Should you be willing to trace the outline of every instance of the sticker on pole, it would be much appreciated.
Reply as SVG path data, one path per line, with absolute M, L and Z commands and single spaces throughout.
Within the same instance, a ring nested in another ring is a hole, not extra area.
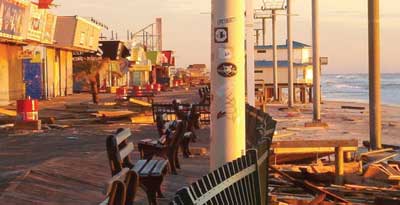
M 237 69 L 236 65 L 235 65 L 231 63 L 222 63 L 217 67 L 217 71 L 219 75 L 223 77 L 228 78 L 235 76 L 237 73 Z
M 218 56 L 220 60 L 228 60 L 232 58 L 232 54 L 231 49 L 227 48 L 219 48 L 218 51 Z
M 215 43 L 227 43 L 228 41 L 228 28 L 226 27 L 218 27 L 220 28 L 215 28 L 214 39 Z

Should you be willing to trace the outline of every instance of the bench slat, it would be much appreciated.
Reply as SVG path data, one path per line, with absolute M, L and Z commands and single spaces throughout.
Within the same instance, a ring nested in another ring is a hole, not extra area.
M 157 163 L 159 161 L 155 160 L 150 160 L 142 170 L 140 171 L 139 175 L 142 176 L 148 176 L 152 173 L 151 172 Z
M 139 172 L 143 169 L 147 162 L 147 160 L 141 160 L 137 161 L 132 169 L 134 171 L 137 173 L 141 173 Z
M 234 183 L 236 183 L 240 180 L 246 176 L 248 176 L 252 173 L 256 171 L 256 166 L 257 165 L 253 164 L 240 172 L 234 175 L 209 191 L 204 195 L 198 198 L 195 202 L 195 204 L 204 204 L 219 193 L 223 192 L 227 187 L 231 187 Z M 233 199 L 227 200 L 228 204 L 235 204 L 237 203 L 231 200 Z
M 239 203 L 240 205 L 240 199 L 239 195 L 240 193 L 238 183 L 235 183 L 231 186 L 230 191 L 231 189 L 231 194 L 233 194 L 232 198 L 235 203 Z M 224 166 L 224 171 L 229 174 L 229 177 L 233 176 L 238 173 L 233 170 L 233 166 L 232 161 Z
M 225 193 L 227 200 L 228 204 L 232 204 L 233 202 L 232 198 L 232 194 L 229 189 L 228 187 L 230 186 L 226 186 L 226 189 L 223 190 L 224 194 Z M 221 167 L 217 170 L 219 170 L 220 175 L 223 180 L 221 183 L 221 185 L 224 181 L 225 182 L 228 177 L 228 176 L 225 172 L 223 167 Z
M 205 187 L 207 191 L 211 190 L 213 186 L 212 185 L 211 183 L 208 175 L 207 175 L 202 178 L 202 179 L 204 183 Z M 211 199 L 211 204 L 221 204 L 219 203 L 218 202 L 217 197 L 215 197 Z
M 241 204 L 243 203 L 241 196 L 240 189 L 240 182 L 238 182 L 234 184 L 235 188 L 234 186 L 235 189 L 236 201 Z M 230 173 L 232 174 L 230 175 L 234 175 L 234 174 L 238 173 L 238 170 L 237 172 L 234 166 L 234 162 L 230 162 L 228 165 Z
M 133 143 L 128 143 L 123 149 L 119 151 L 117 156 L 118 160 L 118 161 L 122 162 L 128 155 L 129 157 L 129 155 L 132 151 L 133 153 L 134 147 Z
M 210 181 L 212 187 L 218 186 L 217 185 L 217 183 L 215 178 L 214 173 L 210 173 L 209 175 L 208 173 L 208 178 Z M 221 194 L 217 194 L 215 198 L 216 198 L 217 204 L 223 204 L 223 200 Z
M 151 176 L 161 176 L 164 170 L 168 164 L 168 161 L 166 160 L 158 160 L 158 162 L 155 166 L 152 172 L 151 171 Z
M 124 141 L 128 139 L 131 135 L 131 130 L 128 128 L 123 129 L 120 133 L 115 134 L 114 140 L 115 138 L 115 144 L 118 145 L 122 143 Z
M 244 178 L 241 180 L 242 184 L 242 190 L 241 190 L 244 194 L 246 204 L 251 204 L 250 195 L 248 188 L 248 183 L 247 178 Z M 240 170 L 243 170 L 247 168 L 247 164 L 245 158 L 245 156 L 241 157 L 243 158 L 238 159 L 239 166 Z

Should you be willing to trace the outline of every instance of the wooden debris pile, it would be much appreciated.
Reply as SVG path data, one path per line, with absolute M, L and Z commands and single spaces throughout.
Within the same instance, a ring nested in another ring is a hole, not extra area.
M 398 157 L 400 153 L 400 147 L 389 145 L 384 145 L 384 149 L 376 151 L 368 151 L 368 148 L 358 148 L 356 144 L 350 140 L 325 140 L 323 141 L 288 141 L 274 142 L 272 146 L 272 154 L 270 160 L 270 167 L 271 173 L 269 185 L 270 191 L 270 200 L 271 204 L 288 204 L 292 205 L 301 204 L 372 204 L 383 205 L 400 204 L 400 161 Z M 364 142 L 365 147 L 369 147 L 369 143 Z

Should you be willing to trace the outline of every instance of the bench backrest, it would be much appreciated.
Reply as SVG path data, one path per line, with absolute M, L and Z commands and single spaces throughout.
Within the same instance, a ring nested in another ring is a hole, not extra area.
M 132 142 L 128 142 L 128 139 L 131 135 L 131 130 L 128 128 L 124 129 L 120 128 L 122 129 L 118 129 L 116 133 L 107 137 L 106 143 L 107 153 L 111 170 L 113 176 L 117 174 L 122 171 L 124 167 L 132 168 L 134 166 L 129 157 L 130 153 L 134 151 L 134 146 Z
M 257 154 L 257 150 L 248 150 L 246 155 L 226 164 L 218 169 L 210 173 L 188 187 L 183 188 L 177 192 L 173 201 L 169 204 L 188 205 L 213 204 L 252 204 L 256 205 L 260 204 L 261 197 L 260 194 L 260 187 L 258 171 Z
M 117 174 L 107 181 L 105 187 L 105 192 L 107 199 L 100 205 L 122 205 L 131 204 L 134 200 L 137 190 L 139 186 L 138 174 L 134 171 L 127 168 L 124 168 Z
M 159 104 L 153 103 L 152 106 L 153 114 L 153 118 L 155 122 L 158 122 L 161 118 L 165 121 L 171 121 L 179 119 L 182 119 L 184 115 L 182 115 L 183 113 L 187 114 L 188 111 L 191 110 L 191 106 L 200 115 L 199 120 L 200 124 L 207 125 L 211 124 L 210 123 L 211 116 L 210 111 L 210 104 L 184 104 L 180 103 L 175 105 L 173 104 Z M 178 110 L 181 109 L 181 111 Z M 179 113 L 178 115 L 176 114 Z

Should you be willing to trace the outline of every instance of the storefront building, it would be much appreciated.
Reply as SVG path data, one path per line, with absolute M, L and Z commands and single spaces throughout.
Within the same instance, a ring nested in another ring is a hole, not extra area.
M 0 0 L 0 105 L 5 105 L 15 100 L 25 97 L 25 93 L 22 62 L 18 56 L 22 51 L 22 46 L 26 44 L 24 41 L 27 30 L 27 24 L 29 12 L 29 1 L 16 1 Z

